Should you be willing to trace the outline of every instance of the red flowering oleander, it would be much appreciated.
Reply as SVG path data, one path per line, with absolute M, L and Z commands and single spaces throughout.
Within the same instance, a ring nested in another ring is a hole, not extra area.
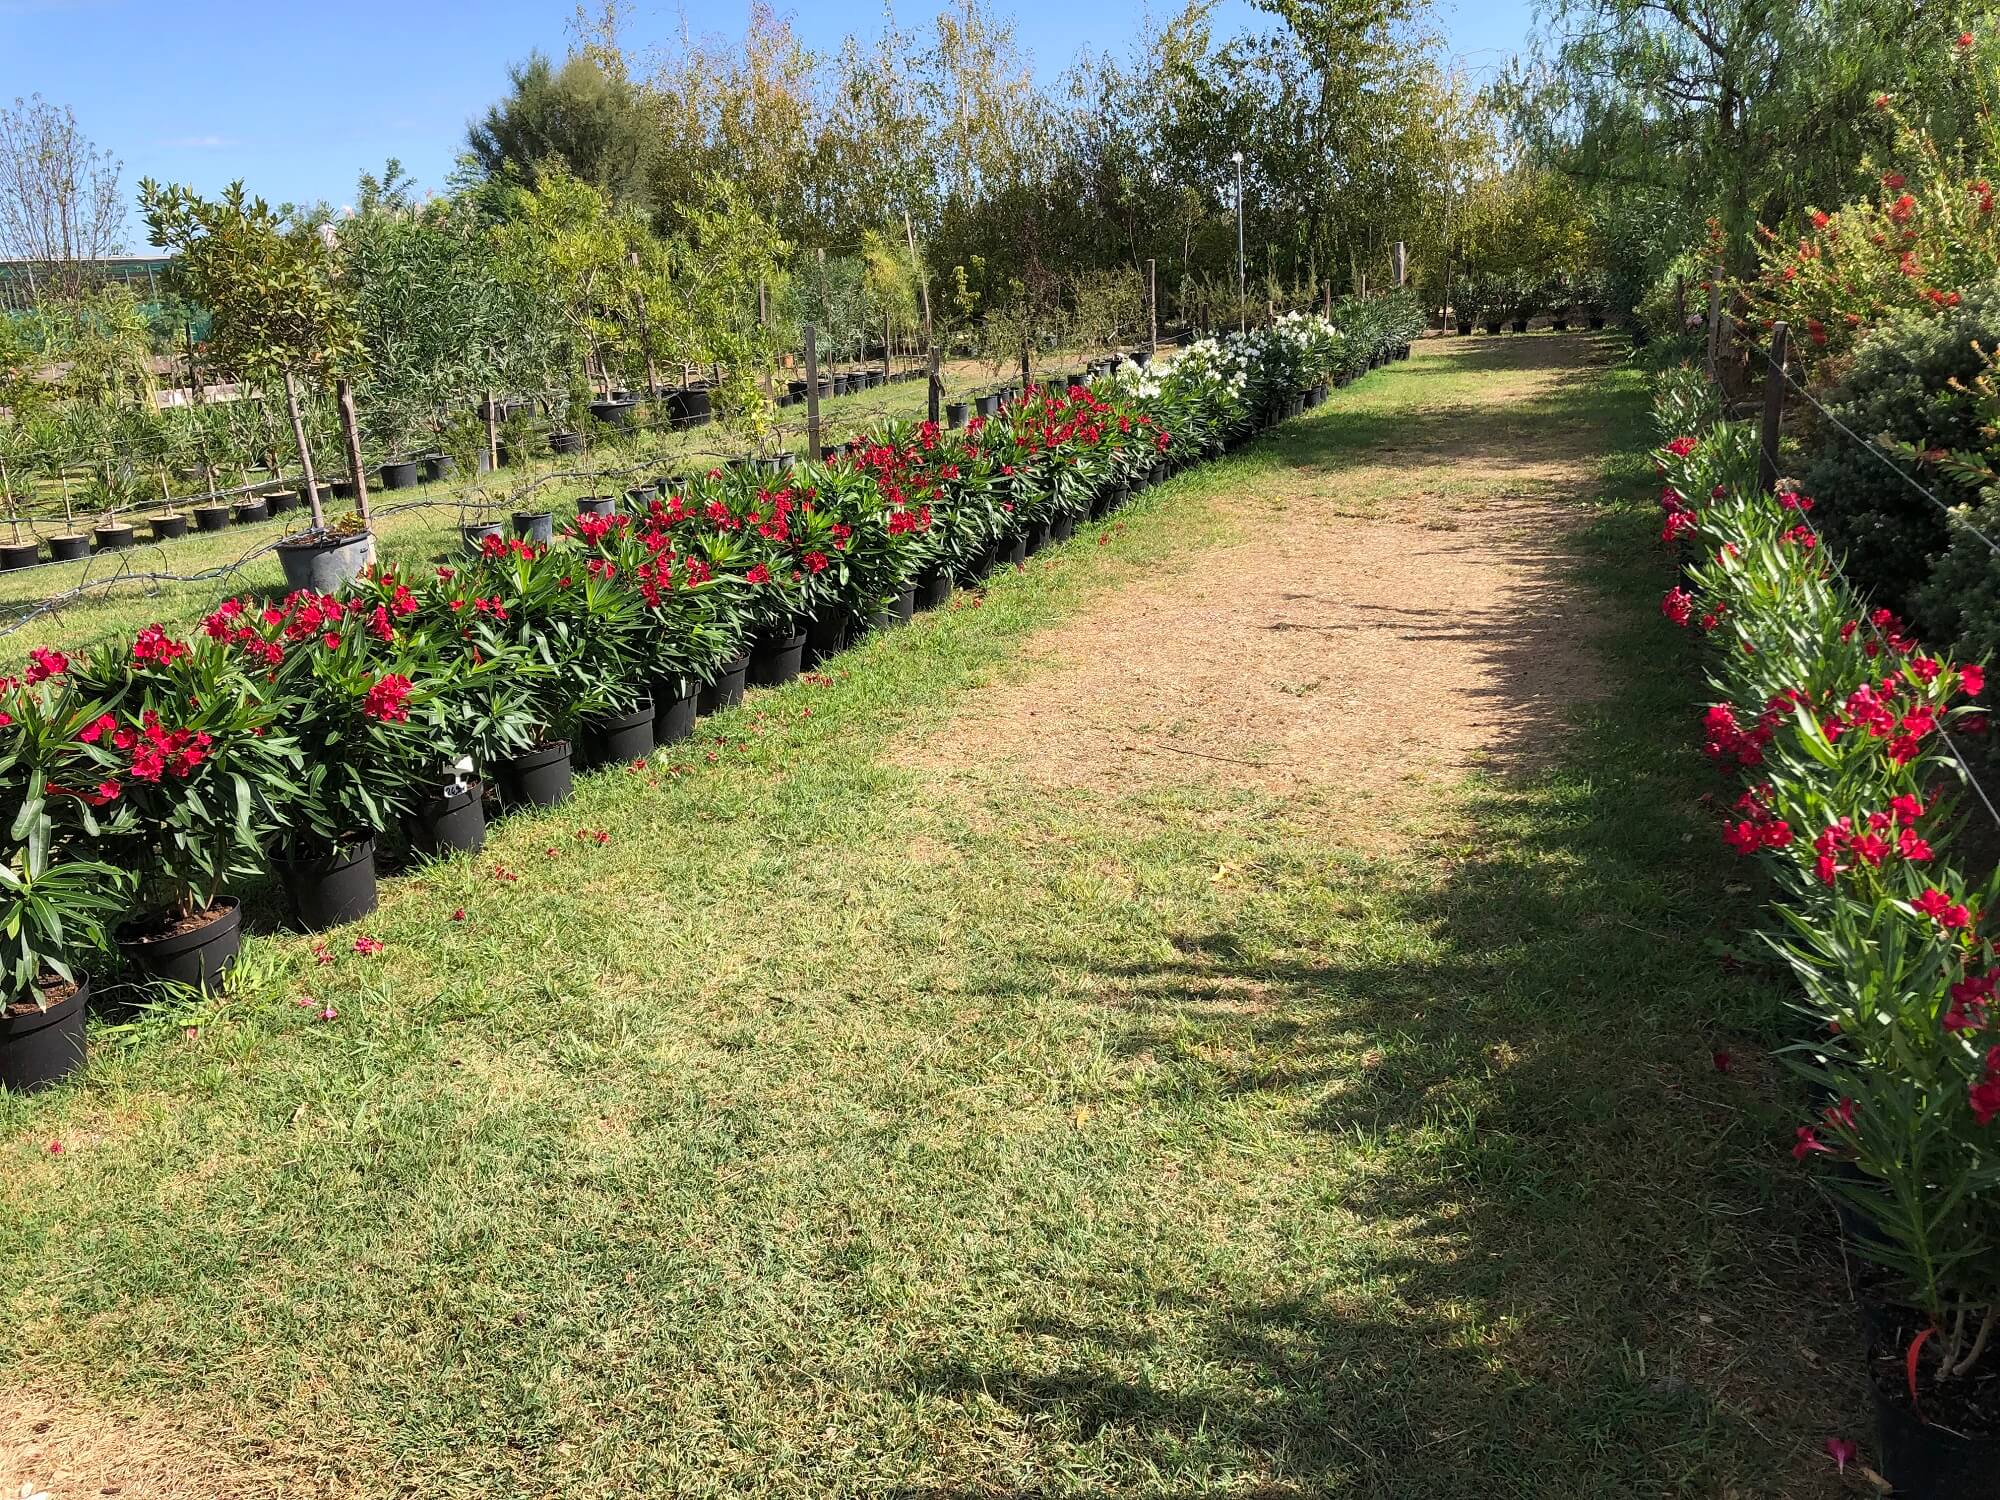
M 1677 436 L 1654 454 L 1668 487 L 1669 539 L 1700 558 L 1661 602 L 1662 615 L 1680 627 L 1700 616 L 1715 700 L 1702 711 L 1701 748 L 1722 771 L 1747 779 L 1720 831 L 1728 849 L 1769 869 L 1776 926 L 1766 939 L 1796 974 L 1808 1040 L 1788 1056 L 1834 1104 L 1794 1132 L 1793 1157 L 1840 1164 L 1840 1197 L 1872 1226 L 1853 1246 L 1881 1263 L 1894 1294 L 1941 1327 L 2000 1306 L 2000 1194 L 1990 1186 L 2000 1111 L 2000 1011 L 1992 1003 L 2000 968 L 1992 931 L 2000 878 L 1969 879 L 1950 863 L 1956 794 L 1967 774 L 1952 736 L 1984 733 L 1984 668 L 1926 651 L 1895 616 L 1858 598 L 1808 519 L 1813 501 L 1789 484 L 1768 495 L 1757 486 L 1755 447 L 1732 425 L 1719 422 L 1701 437 Z M 1678 499 L 1691 493 L 1711 497 L 1698 512 Z

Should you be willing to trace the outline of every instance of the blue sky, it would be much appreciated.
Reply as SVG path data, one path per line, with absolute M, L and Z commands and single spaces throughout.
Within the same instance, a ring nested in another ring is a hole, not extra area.
M 479 5 L 423 0 L 264 0 L 258 4 L 211 0 L 0 0 L 0 99 L 37 92 L 75 110 L 84 133 L 122 160 L 128 189 L 146 174 L 212 191 L 236 177 L 271 201 L 349 200 L 358 172 L 398 156 L 424 187 L 441 186 L 462 143 L 466 123 L 501 94 L 507 65 L 537 48 L 560 56 L 572 5 L 565 0 L 491 0 Z M 1082 46 L 1123 51 L 1147 14 L 1145 0 L 1097 0 L 1089 6 L 1039 6 L 1019 11 L 1019 27 L 1043 73 L 1057 73 Z M 1530 0 L 1439 0 L 1438 20 L 1469 72 L 1492 67 L 1521 45 L 1530 27 Z M 847 32 L 869 33 L 880 25 L 881 0 L 810 0 L 793 8 L 794 23 L 810 45 L 829 47 Z M 638 42 L 679 31 L 681 8 L 638 0 L 630 29 Z M 746 6 L 688 7 L 696 32 L 740 34 Z M 1224 0 L 1219 19 L 1224 29 L 1253 15 L 1245 0 Z M 903 0 L 896 12 L 906 25 L 931 15 L 934 4 Z M 144 234 L 134 217 L 130 237 L 135 247 Z

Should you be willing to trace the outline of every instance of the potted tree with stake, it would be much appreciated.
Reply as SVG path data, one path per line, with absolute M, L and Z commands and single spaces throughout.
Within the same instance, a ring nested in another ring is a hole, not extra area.
M 363 499 L 354 526 L 328 527 L 301 405 L 301 381 L 344 377 L 363 357 L 359 330 L 332 282 L 323 239 L 311 231 L 290 231 L 262 199 L 247 198 L 240 181 L 231 184 L 218 200 L 206 200 L 184 186 L 164 187 L 150 178 L 140 184 L 140 200 L 152 242 L 174 253 L 176 290 L 213 313 L 210 353 L 217 362 L 247 376 L 279 379 L 310 506 L 311 526 L 280 541 L 277 550 L 290 586 L 325 593 L 352 579 L 372 554 Z
M 14 810 L 7 849 L 0 859 L 0 1089 L 29 1091 L 48 1086 L 82 1063 L 91 980 L 81 961 L 107 948 L 107 924 L 124 905 L 127 873 L 95 856 L 100 813 L 115 814 L 121 790 L 109 748 L 83 737 L 105 708 L 73 690 L 62 678 L 63 659 L 57 653 L 37 651 L 25 680 L 0 694 L 0 715 L 9 728 L 0 745 L 0 802 Z
M 23 540 L 19 498 L 15 489 L 14 476 L 23 470 L 23 461 L 31 431 L 24 424 L 0 424 L 0 504 L 4 504 L 10 539 L 0 546 L 0 571 L 13 570 L 32 565 L 39 560 L 39 545 L 31 535 Z

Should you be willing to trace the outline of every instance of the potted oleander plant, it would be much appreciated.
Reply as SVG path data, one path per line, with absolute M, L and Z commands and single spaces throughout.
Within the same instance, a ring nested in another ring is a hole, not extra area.
M 150 978 L 207 988 L 217 984 L 240 948 L 240 906 L 231 889 L 263 873 L 265 844 L 278 828 L 273 808 L 280 786 L 299 770 L 299 757 L 272 702 L 260 691 L 262 666 L 208 629 L 182 641 L 156 623 L 143 628 L 130 643 L 107 643 L 74 670 L 80 692 L 116 705 L 81 733 L 91 745 L 110 746 L 121 791 L 118 819 L 100 841 L 104 858 L 133 874 L 137 887 L 136 915 L 117 930 L 118 945 L 130 964 Z
M 108 949 L 108 926 L 126 906 L 127 872 L 98 854 L 104 824 L 117 816 L 122 788 L 116 758 L 99 730 L 107 703 L 75 690 L 64 675 L 68 662 L 57 652 L 35 651 L 25 676 L 0 693 L 0 801 L 13 813 L 0 866 L 0 1088 L 25 1092 L 47 1087 L 81 1066 L 85 1053 L 85 1018 L 93 980 L 85 965 Z

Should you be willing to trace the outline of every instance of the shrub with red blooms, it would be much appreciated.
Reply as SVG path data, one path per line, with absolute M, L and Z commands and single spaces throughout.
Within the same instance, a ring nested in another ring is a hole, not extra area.
M 1787 486 L 1774 497 L 1758 490 L 1755 448 L 1743 424 L 1716 423 L 1697 440 L 1672 441 L 1655 455 L 1675 492 L 1708 496 L 1693 529 L 1699 560 L 1665 612 L 1682 625 L 1699 610 L 1708 624 L 1710 679 L 1718 698 L 1702 717 L 1703 749 L 1722 770 L 1746 782 L 1720 830 L 1726 847 L 1770 870 L 1779 925 L 1768 939 L 1797 974 L 1806 1038 L 1788 1055 L 1834 1104 L 1797 1129 L 1788 1149 L 1798 1161 L 1838 1164 L 1827 1184 L 1877 1230 L 1853 1246 L 1882 1265 L 1896 1293 L 1938 1330 L 1918 1352 L 1936 1380 L 1964 1380 L 1989 1352 L 2000 1309 L 2000 1012 L 1992 1004 L 2000 967 L 1995 948 L 1997 877 L 1973 881 L 1949 862 L 1954 802 L 1963 777 L 1951 740 L 1983 731 L 1983 669 L 1928 653 L 1890 613 L 1865 606 L 1806 520 L 1812 501 Z
M 1319 318 L 1294 318 L 1244 339 L 1199 340 L 1164 370 L 1125 366 L 1113 380 L 1027 393 L 997 420 L 946 433 L 932 423 L 889 424 L 830 462 L 801 462 L 782 479 L 723 471 L 671 488 L 640 517 L 584 517 L 551 547 L 493 538 L 474 561 L 413 574 L 370 570 L 339 596 L 297 592 L 278 602 L 226 599 L 185 640 L 155 623 L 79 666 L 54 649 L 32 650 L 20 682 L 0 681 L 0 791 L 23 809 L 0 893 L 0 915 L 27 913 L 1 956 L 15 992 L 93 945 L 105 896 L 135 876 L 141 912 L 160 920 L 197 914 L 277 859 L 315 858 L 386 830 L 462 756 L 481 767 L 644 703 L 654 684 L 712 681 L 758 628 L 790 629 L 817 615 L 876 616 L 928 568 L 965 572 L 985 551 L 1044 519 L 1083 513 L 1100 493 L 1217 447 L 1337 368 L 1352 371 L 1406 336 L 1375 300 L 1354 309 L 1373 331 L 1345 334 Z

